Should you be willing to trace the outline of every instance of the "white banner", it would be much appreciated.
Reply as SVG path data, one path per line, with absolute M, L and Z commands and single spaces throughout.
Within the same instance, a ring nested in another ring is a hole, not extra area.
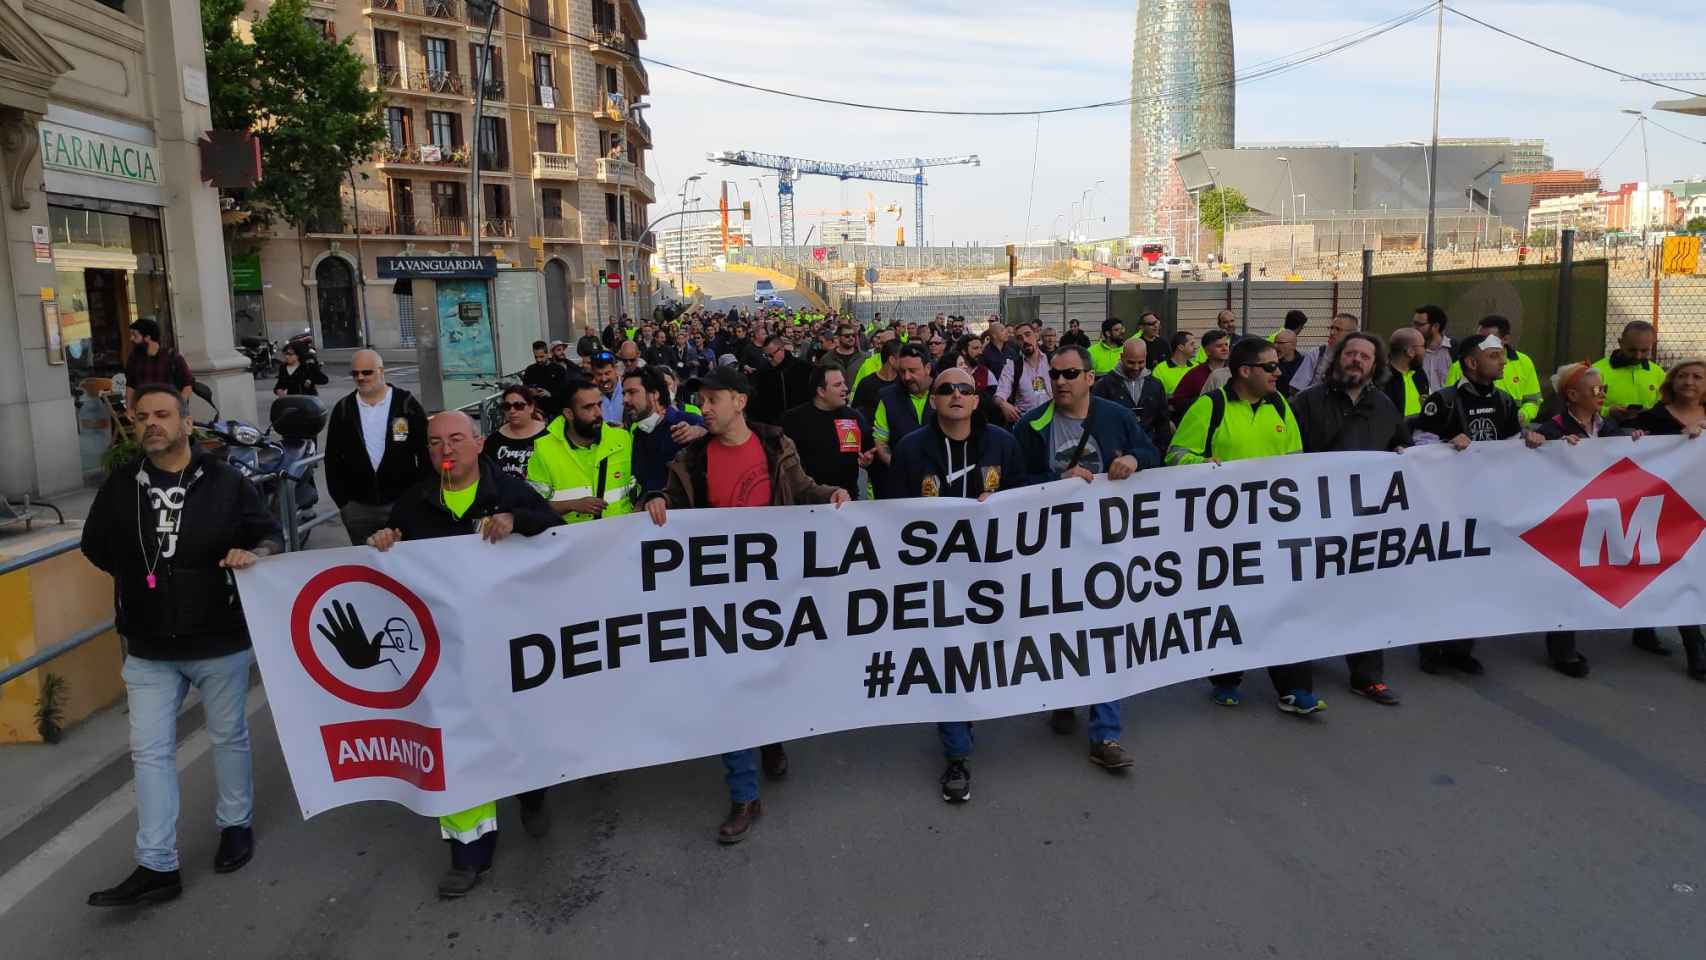
M 473 537 L 293 554 L 265 560 L 237 578 L 289 769 L 305 816 L 357 800 L 392 799 L 422 814 L 444 814 L 554 782 L 871 725 L 991 718 L 1110 700 L 1211 674 L 1464 636 L 1706 622 L 1706 569 L 1695 545 L 1706 522 L 1706 443 L 1648 437 L 1526 449 L 1515 441 L 1450 450 L 1315 455 L 1146 471 L 1122 483 L 1065 481 L 1001 493 L 985 503 L 923 499 L 826 507 L 675 511 L 661 529 L 640 513 L 487 544 Z

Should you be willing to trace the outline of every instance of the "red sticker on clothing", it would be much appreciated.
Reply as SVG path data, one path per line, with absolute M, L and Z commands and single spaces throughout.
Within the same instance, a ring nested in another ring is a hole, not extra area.
M 857 419 L 836 419 L 835 424 L 839 445 L 839 451 L 843 453 L 859 453 L 861 449 L 861 425 Z

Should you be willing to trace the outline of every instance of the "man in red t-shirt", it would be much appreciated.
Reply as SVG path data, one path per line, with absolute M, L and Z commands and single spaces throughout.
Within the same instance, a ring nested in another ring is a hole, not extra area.
M 852 498 L 846 490 L 817 483 L 802 470 L 796 448 L 778 427 L 746 421 L 745 410 L 752 391 L 748 380 L 736 367 L 718 366 L 700 380 L 700 406 L 707 434 L 681 451 L 670 465 L 664 491 L 649 493 L 643 505 L 655 524 L 665 525 L 669 509 L 772 506 L 830 503 L 838 507 Z M 725 753 L 722 757 L 731 800 L 730 814 L 718 829 L 718 842 L 728 844 L 740 842 L 761 813 L 757 774 L 761 752 L 764 772 L 773 779 L 786 775 L 788 760 L 781 744 L 769 744 L 760 749 L 748 748 Z

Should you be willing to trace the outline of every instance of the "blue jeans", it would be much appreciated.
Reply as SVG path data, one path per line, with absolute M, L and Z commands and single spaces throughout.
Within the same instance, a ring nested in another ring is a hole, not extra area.
M 973 749 L 974 741 L 970 722 L 962 721 L 938 722 L 937 730 L 945 758 L 951 760 L 969 758 Z
M 738 803 L 746 803 L 758 798 L 758 783 L 759 749 L 755 747 L 724 753 L 722 759 L 725 771 L 725 781 L 729 789 L 731 801 Z
M 246 650 L 221 657 L 197 660 L 163 661 L 127 656 L 121 673 L 128 691 L 131 748 L 137 800 L 136 862 L 155 871 L 174 871 L 180 866 L 176 842 L 180 802 L 176 757 L 178 712 L 191 684 L 201 691 L 219 795 L 215 813 L 218 828 L 250 826 L 253 806 L 253 785 L 249 734 L 245 710 L 253 652 Z
M 1090 719 L 1088 727 L 1089 743 L 1093 746 L 1109 740 L 1119 740 L 1122 731 L 1120 703 L 1115 702 L 1090 705 Z

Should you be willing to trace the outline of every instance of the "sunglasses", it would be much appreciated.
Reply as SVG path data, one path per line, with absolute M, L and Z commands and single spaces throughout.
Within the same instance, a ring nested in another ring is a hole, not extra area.
M 973 396 L 978 392 L 976 387 L 971 384 L 955 382 L 938 385 L 933 391 L 936 396 L 945 397 L 957 394 L 963 396 Z
M 1085 371 L 1081 368 L 1070 368 L 1068 369 L 1050 369 L 1048 372 L 1051 380 L 1063 380 L 1073 381 L 1079 378 Z
M 507 410 L 517 411 L 524 410 L 530 407 L 530 403 L 523 401 L 512 401 L 499 404 L 501 407 Z
M 351 369 L 351 376 L 357 378 L 371 376 L 375 375 L 378 371 L 374 369 Z
M 1248 365 L 1262 370 L 1267 373 L 1272 374 L 1278 373 L 1281 368 L 1280 363 L 1271 361 L 1264 363 L 1253 363 Z

